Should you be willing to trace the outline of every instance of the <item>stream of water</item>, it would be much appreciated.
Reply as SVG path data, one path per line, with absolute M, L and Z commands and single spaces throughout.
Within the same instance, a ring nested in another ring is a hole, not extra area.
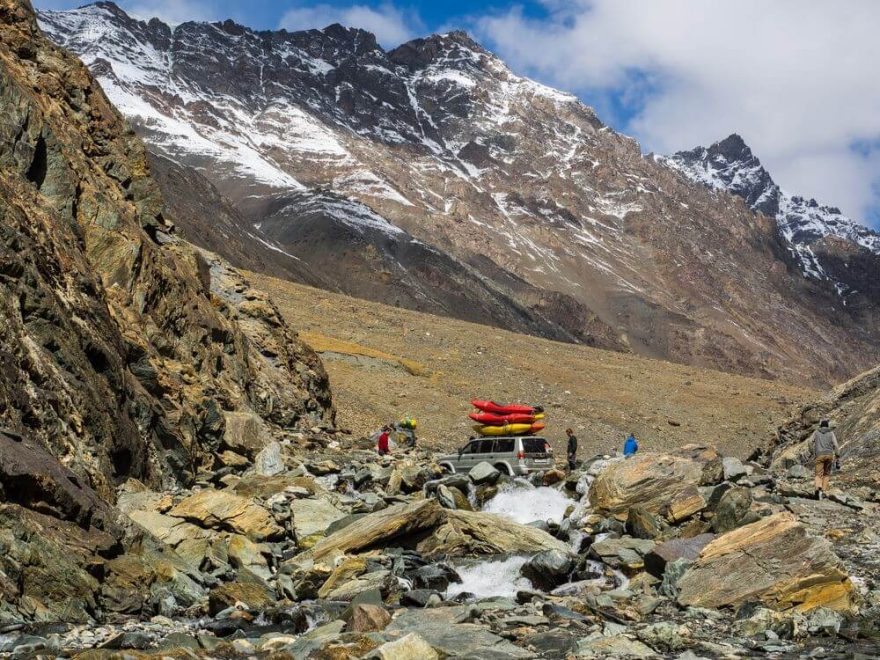
M 483 507 L 484 512 L 500 515 L 521 524 L 526 524 L 537 521 L 553 522 L 557 524 L 561 523 L 568 507 L 576 503 L 557 489 L 546 487 L 535 487 L 523 480 L 517 480 L 512 484 L 502 487 L 498 494 L 486 503 Z

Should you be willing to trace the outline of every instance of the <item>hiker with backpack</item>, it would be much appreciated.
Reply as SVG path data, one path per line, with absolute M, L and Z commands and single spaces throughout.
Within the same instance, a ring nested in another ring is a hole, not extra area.
M 828 419 L 821 419 L 819 427 L 814 434 L 812 440 L 812 448 L 815 459 L 815 497 L 820 500 L 828 490 L 831 472 L 840 450 L 836 436 L 832 430 Z

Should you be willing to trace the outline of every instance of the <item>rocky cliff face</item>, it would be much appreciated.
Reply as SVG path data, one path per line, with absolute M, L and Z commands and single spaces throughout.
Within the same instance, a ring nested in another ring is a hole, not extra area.
M 826 382 L 849 375 L 879 359 L 876 304 L 842 305 L 831 282 L 804 278 L 793 262 L 774 222 L 754 215 L 748 207 L 730 196 L 719 196 L 679 175 L 667 163 L 643 157 L 637 143 L 603 125 L 592 110 L 573 97 L 514 75 L 502 61 L 459 32 L 418 39 L 386 53 L 368 32 L 335 26 L 303 32 L 255 32 L 233 23 L 168 25 L 134 20 L 108 2 L 73 11 L 43 13 L 41 23 L 52 38 L 78 52 L 154 152 L 199 171 L 240 209 L 261 259 L 279 260 L 272 268 L 286 267 L 293 255 L 330 289 L 533 333 L 750 374 Z
M 786 468 L 801 462 L 808 462 L 811 457 L 810 439 L 822 419 L 831 419 L 840 444 L 843 470 L 833 478 L 835 484 L 845 487 L 850 493 L 854 487 L 865 496 L 880 497 L 877 491 L 880 478 L 878 463 L 880 456 L 880 366 L 859 376 L 829 392 L 823 399 L 806 406 L 793 418 L 780 428 L 776 438 L 758 453 L 778 468 Z
M 231 413 L 248 414 L 267 422 L 267 434 L 332 424 L 333 414 L 326 376 L 318 359 L 284 325 L 271 303 L 174 235 L 140 140 L 131 132 L 81 62 L 41 36 L 28 1 L 6 0 L 0 3 L 0 189 L 0 423 L 44 449 L 105 500 L 113 501 L 115 482 L 130 476 L 152 485 L 191 481 L 203 467 L 212 467 L 225 435 L 225 418 Z
M 779 187 L 740 136 L 735 134 L 706 148 L 702 147 L 677 153 L 664 161 L 694 180 L 716 190 L 729 192 L 743 199 L 755 211 L 776 219 L 779 234 L 794 261 L 807 278 L 831 283 L 835 287 L 842 304 L 859 306 L 879 304 L 877 281 L 880 274 L 880 235 L 847 217 L 837 208 L 819 204 L 816 200 L 788 194 Z

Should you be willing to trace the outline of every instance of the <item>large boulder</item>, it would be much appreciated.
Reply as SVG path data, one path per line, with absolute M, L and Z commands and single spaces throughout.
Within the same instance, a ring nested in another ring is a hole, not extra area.
M 372 660 L 436 660 L 440 657 L 435 650 L 417 633 L 411 632 L 393 641 L 387 642 L 379 647 L 366 658 Z
M 454 511 L 447 510 L 444 522 L 434 530 L 432 534 L 417 545 L 416 549 L 426 557 L 488 555 L 508 553 L 525 554 L 537 553 L 547 550 L 554 550 L 564 553 L 570 552 L 570 546 L 538 528 L 519 524 L 500 516 L 478 512 L 459 510 Z
M 611 514 L 625 519 L 628 511 L 633 506 L 638 505 L 652 513 L 662 513 L 677 497 L 700 483 L 703 469 L 702 463 L 689 457 L 661 454 L 644 453 L 611 464 L 600 473 L 591 487 L 589 497 L 592 508 L 600 514 Z M 677 511 L 678 515 L 683 515 L 683 511 Z M 685 508 L 693 508 L 689 503 Z
M 225 420 L 225 428 L 223 436 L 223 445 L 235 453 L 246 456 L 252 459 L 267 445 L 270 439 L 262 419 L 253 413 L 245 412 L 225 412 L 224 416 Z
M 184 499 L 169 511 L 170 516 L 185 519 L 203 527 L 226 530 L 241 534 L 257 542 L 282 536 L 284 531 L 275 521 L 267 510 L 248 499 L 223 490 L 204 489 Z
M 469 476 L 475 485 L 480 485 L 493 484 L 497 482 L 501 475 L 500 471 L 498 470 L 490 463 L 483 461 L 474 466 L 469 472 Z
M 431 498 L 393 506 L 360 518 L 333 534 L 321 540 L 310 549 L 307 556 L 316 560 L 332 554 L 355 554 L 391 544 L 414 548 L 428 558 L 442 555 L 455 556 L 509 553 L 534 553 L 555 549 L 565 552 L 569 551 L 568 545 L 537 528 L 522 525 L 498 516 L 477 512 L 444 509 L 436 499 Z
M 530 580 L 535 587 L 545 591 L 551 590 L 566 580 L 574 565 L 573 560 L 570 554 L 556 550 L 549 550 L 537 554 L 525 563 L 521 569 L 522 575 Z
M 323 535 L 329 526 L 348 515 L 333 506 L 329 501 L 322 499 L 297 499 L 292 502 L 294 518 L 293 525 L 299 540 L 318 534 Z
M 386 629 L 386 633 L 405 635 L 416 633 L 442 657 L 453 658 L 532 658 L 533 654 L 494 634 L 482 625 L 460 622 L 466 619 L 469 607 L 461 606 L 425 609 L 413 609 L 405 611 L 396 617 Z M 408 657 L 402 655 L 389 657 Z
M 773 515 L 720 536 L 704 547 L 698 558 L 678 582 L 678 602 L 685 606 L 719 607 L 757 600 L 774 609 L 804 611 L 820 607 L 843 611 L 850 609 L 853 588 L 841 562 L 826 539 L 811 536 L 792 514 L 784 512 Z
M 645 555 L 645 567 L 647 571 L 657 577 L 662 578 L 667 564 L 671 563 L 679 559 L 696 560 L 703 548 L 716 537 L 712 534 L 701 534 L 694 537 L 673 539 L 657 545 Z

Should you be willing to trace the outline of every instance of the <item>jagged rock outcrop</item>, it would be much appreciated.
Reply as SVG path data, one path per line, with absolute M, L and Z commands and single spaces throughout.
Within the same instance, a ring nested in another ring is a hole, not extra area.
M 880 469 L 877 464 L 880 457 L 880 366 L 838 386 L 821 400 L 803 407 L 795 417 L 778 429 L 776 436 L 766 445 L 755 452 L 755 456 L 778 470 L 784 470 L 796 465 L 805 464 L 812 468 L 810 440 L 822 419 L 830 419 L 841 448 L 841 458 L 844 468 L 834 475 L 833 482 L 846 488 L 858 488 L 868 494 L 880 487 Z
M 706 148 L 702 147 L 677 153 L 663 160 L 692 179 L 713 189 L 725 191 L 742 198 L 751 209 L 776 220 L 779 234 L 797 267 L 809 278 L 833 283 L 844 305 L 851 306 L 877 305 L 880 300 L 878 285 L 880 278 L 880 234 L 845 216 L 838 208 L 819 204 L 816 200 L 791 195 L 780 189 L 740 135 L 734 134 Z
M 289 267 L 292 255 L 311 267 L 321 286 L 385 302 L 552 337 L 748 374 L 830 384 L 880 360 L 877 303 L 843 305 L 831 282 L 802 277 L 772 219 L 755 215 L 739 198 L 714 193 L 680 175 L 664 161 L 642 155 L 638 143 L 604 126 L 593 111 L 571 96 L 515 75 L 503 62 L 460 31 L 416 39 L 386 53 L 369 32 L 333 25 L 322 30 L 257 32 L 232 22 L 175 25 L 134 20 L 114 4 L 104 2 L 69 12 L 44 12 L 40 20 L 52 37 L 80 54 L 153 151 L 204 174 L 241 212 L 247 226 L 230 232 L 221 208 L 215 236 L 205 237 L 204 245 L 221 245 L 224 235 L 252 242 L 271 273 Z M 864 291 L 869 289 L 870 262 L 857 262 Z M 238 245 L 228 248 L 233 258 L 247 249 Z M 198 241 L 204 222 L 191 233 Z M 853 260 L 841 256 L 836 269 Z
M 21 0 L 0 2 L 0 107 L 0 216 L 0 421 L 54 455 L 106 500 L 113 500 L 113 482 L 129 475 L 154 485 L 191 479 L 203 465 L 210 466 L 223 435 L 223 411 L 243 410 L 267 419 L 275 429 L 292 429 L 332 424 L 332 408 L 325 374 L 318 359 L 287 330 L 271 303 L 193 248 L 174 237 L 171 221 L 163 215 L 163 199 L 151 177 L 143 145 L 125 124 L 81 62 L 43 37 L 28 2 Z

